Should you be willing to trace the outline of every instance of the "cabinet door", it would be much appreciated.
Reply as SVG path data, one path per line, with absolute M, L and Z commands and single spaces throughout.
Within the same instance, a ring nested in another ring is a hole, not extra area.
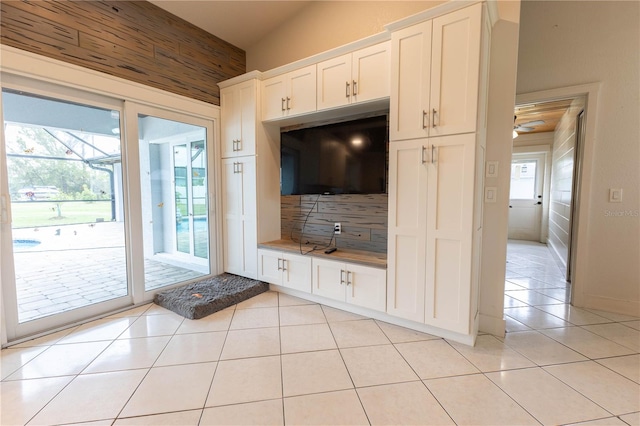
M 281 75 L 263 81 L 262 102 L 262 120 L 267 120 L 280 118 L 285 116 L 286 112 L 286 75 Z
M 429 164 L 428 191 L 426 274 L 426 308 L 425 323 L 465 334 L 469 332 L 471 287 L 471 274 L 475 162 L 475 133 L 429 139 L 434 145 L 434 162 Z
M 312 259 L 309 257 L 301 256 L 287 253 L 283 255 L 284 263 L 284 271 L 282 271 L 282 285 L 286 287 L 306 292 L 311 294 L 311 267 Z
M 430 124 L 429 101 L 431 40 L 432 21 L 427 21 L 392 33 L 390 112 L 390 140 L 414 139 L 428 136 L 428 128 Z
M 373 309 L 384 312 L 386 305 L 386 270 L 350 264 L 347 267 L 347 277 L 346 302 L 363 307 Z
M 224 221 L 223 229 L 224 251 L 224 271 L 255 279 L 257 275 L 257 242 L 256 219 L 256 199 L 255 158 L 251 157 L 223 159 L 223 199 Z
M 234 142 L 239 138 L 241 133 L 240 126 L 239 101 L 236 87 L 230 87 L 221 90 L 220 94 L 221 108 L 221 151 L 222 158 L 227 158 L 235 155 L 234 148 Z
M 357 102 L 361 102 L 388 97 L 390 93 L 390 42 L 386 42 L 357 51 L 352 54 L 352 88 L 352 103 Z
M 330 261 L 322 259 L 312 258 L 312 293 L 321 296 L 341 301 L 345 301 L 346 273 L 343 263 Z
M 472 132 L 476 130 L 480 58 L 482 5 L 479 3 L 473 6 L 433 19 L 433 31 L 431 69 L 431 88 L 430 101 L 431 109 L 435 111 L 430 131 L 431 136 L 456 134 Z
M 238 156 L 255 155 L 256 151 L 256 138 L 257 82 L 253 80 L 238 86 L 238 112 L 240 116 L 239 124 L 240 132 L 238 136 L 235 149 Z
M 341 56 L 317 64 L 317 109 L 319 110 L 347 105 L 351 102 L 352 92 L 352 85 L 351 54 Z
M 288 86 L 286 104 L 287 115 L 295 115 L 316 111 L 316 64 L 288 73 Z
M 281 261 L 281 253 L 277 251 L 258 249 L 258 272 L 257 279 L 273 284 L 280 285 L 282 280 Z
M 419 140 L 405 141 L 390 144 L 389 175 L 388 262 L 387 312 L 391 315 L 423 323 L 425 312 L 425 264 L 427 200 L 427 169 L 429 160 L 428 138 Z
M 252 80 L 221 90 L 221 134 L 222 140 L 221 147 L 221 151 L 222 158 L 228 158 L 241 155 L 255 155 L 257 84 L 256 80 Z

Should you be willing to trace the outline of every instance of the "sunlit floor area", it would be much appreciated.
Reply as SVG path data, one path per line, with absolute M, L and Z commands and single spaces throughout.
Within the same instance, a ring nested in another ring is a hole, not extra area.
M 35 319 L 127 295 L 126 257 L 122 224 L 111 222 L 102 223 L 21 229 L 13 230 L 13 237 L 19 246 L 14 251 L 14 260 L 16 272 L 16 286 L 19 321 L 23 322 Z M 149 290 L 199 277 L 202 273 L 150 259 L 145 259 L 145 288 Z
M 513 299 L 506 310 L 510 328 L 505 338 L 480 334 L 475 348 L 274 292 L 267 292 L 200 320 L 188 320 L 155 305 L 147 305 L 2 350 L 0 391 L 1 409 L 0 424 L 57 424 L 88 423 L 102 425 L 340 424 L 505 425 L 546 424 L 640 425 L 640 318 L 573 308 L 558 299 L 565 289 L 541 245 L 514 242 L 509 245 L 509 272 L 505 297 Z M 524 264 L 530 255 L 536 266 Z

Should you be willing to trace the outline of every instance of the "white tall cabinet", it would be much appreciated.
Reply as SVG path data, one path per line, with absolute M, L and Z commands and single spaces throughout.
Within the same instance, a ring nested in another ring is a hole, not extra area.
M 472 344 L 476 333 L 479 266 L 479 250 L 481 243 L 487 84 L 491 24 L 485 1 L 468 5 L 449 1 L 438 7 L 386 26 L 388 37 L 355 42 L 352 50 L 344 46 L 266 73 L 254 72 L 220 84 L 222 115 L 221 172 L 223 192 L 224 269 L 228 272 L 264 280 L 321 303 L 337 303 L 341 308 Z M 293 255 L 267 244 L 258 253 L 257 244 L 280 240 L 280 158 L 279 127 L 312 123 L 371 112 L 367 107 L 381 108 L 389 95 L 389 201 L 387 269 L 366 267 L 324 258 Z
M 279 151 L 268 140 L 268 136 L 258 118 L 260 114 L 260 81 L 250 75 L 245 75 L 221 84 L 221 139 L 220 149 L 221 157 L 220 168 L 223 217 L 223 271 L 256 279 L 258 274 L 257 242 L 280 239 L 280 229 Z
M 477 145 L 484 143 L 484 124 L 478 113 L 485 101 L 481 67 L 487 67 L 480 60 L 483 45 L 489 38 L 482 30 L 483 5 L 477 4 L 392 33 L 392 86 L 390 106 L 390 137 L 387 313 L 464 335 L 473 334 L 478 256 L 473 249 L 482 206 L 474 194 L 482 189 L 482 155 L 477 155 Z

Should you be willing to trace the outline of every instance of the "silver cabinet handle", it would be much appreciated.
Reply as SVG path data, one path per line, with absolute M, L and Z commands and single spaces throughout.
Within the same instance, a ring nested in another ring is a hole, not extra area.
M 428 112 L 424 110 L 423 111 L 422 124 L 422 128 L 425 129 L 429 126 L 428 119 Z
M 282 261 L 282 270 L 285 271 L 287 270 L 286 265 L 287 260 L 285 259 L 281 259 Z
M 348 82 L 346 82 L 346 90 L 345 94 L 347 98 L 350 97 L 350 83 Z
M 436 116 L 437 112 L 436 109 L 433 109 L 432 111 L 433 115 L 432 120 L 432 127 L 435 128 L 436 126 Z
M 422 164 L 426 164 L 426 157 L 425 159 L 426 149 L 428 149 L 424 146 L 422 146 L 421 153 L 421 162 Z
M 285 111 L 285 98 L 281 98 L 281 110 L 284 111 Z
M 341 278 L 340 283 L 342 286 L 345 282 L 344 276 L 345 272 L 346 271 L 342 270 L 340 272 L 341 275 L 340 276 Z
M 286 99 L 286 109 L 289 110 L 291 109 L 290 104 L 291 99 L 292 98 L 288 97 Z
M 280 263 L 282 259 L 278 258 L 277 261 L 278 259 L 278 263 L 277 270 L 280 271 L 281 269 Z
M 352 95 L 356 96 L 358 91 L 357 84 L 357 83 L 354 79 L 352 82 Z
M 434 164 L 435 162 L 435 148 L 436 148 L 434 144 L 432 144 L 431 147 L 431 163 Z
M 351 275 L 352 273 L 351 271 L 347 271 L 347 286 L 352 285 Z
M 242 150 L 241 139 L 240 139 L 236 140 L 236 142 L 237 146 L 236 151 L 240 151 Z

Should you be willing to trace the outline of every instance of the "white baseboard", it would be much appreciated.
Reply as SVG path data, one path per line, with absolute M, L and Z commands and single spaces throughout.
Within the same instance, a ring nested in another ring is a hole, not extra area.
M 579 307 L 598 310 L 632 316 L 640 317 L 640 301 L 634 301 L 615 299 L 591 295 L 587 294 L 583 296 L 584 306 L 578 306 L 576 303 L 576 307 Z
M 483 314 L 479 314 L 479 332 L 486 333 L 501 337 L 505 335 L 506 326 L 506 322 L 503 317 L 496 317 Z

